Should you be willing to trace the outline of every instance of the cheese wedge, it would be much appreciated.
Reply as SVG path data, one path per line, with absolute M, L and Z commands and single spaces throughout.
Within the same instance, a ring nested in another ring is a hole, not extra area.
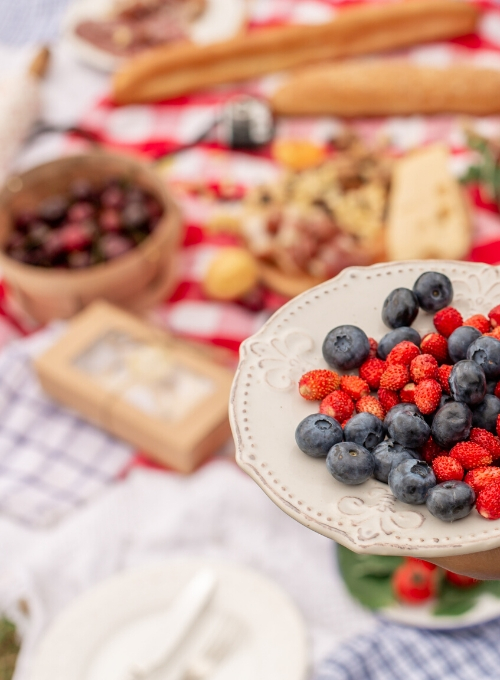
M 387 256 L 389 260 L 428 259 L 461 259 L 469 253 L 471 242 L 471 232 L 470 219 L 465 199 L 460 186 L 450 172 L 448 150 L 442 145 L 432 145 L 409 155 L 397 162 L 394 169 L 392 188 L 390 197 L 386 239 Z

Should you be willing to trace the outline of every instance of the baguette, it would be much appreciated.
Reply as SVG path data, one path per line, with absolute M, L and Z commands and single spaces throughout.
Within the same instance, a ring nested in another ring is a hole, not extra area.
M 348 57 L 398 48 L 417 43 L 462 35 L 473 31 L 481 11 L 476 6 L 459 0 L 410 0 L 384 5 L 366 5 L 342 10 L 334 20 L 321 25 L 276 27 L 258 30 L 226 41 L 205 46 L 186 44 L 175 46 L 161 46 L 129 60 L 115 75 L 113 83 L 114 99 L 119 104 L 148 102 L 171 98 L 215 85 L 247 79 L 328 59 Z
M 407 62 L 387 61 L 365 62 L 360 60 L 338 65 L 324 65 L 306 69 L 292 77 L 271 97 L 271 106 L 277 115 L 335 115 L 344 117 L 450 113 L 459 113 L 475 115 L 488 115 L 500 112 L 500 71 L 461 64 L 443 68 L 424 67 Z

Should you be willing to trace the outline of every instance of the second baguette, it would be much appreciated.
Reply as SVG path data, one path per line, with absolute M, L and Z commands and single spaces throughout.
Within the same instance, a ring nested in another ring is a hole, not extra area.
M 374 62 L 356 61 L 339 65 L 323 65 L 306 69 L 290 78 L 271 98 L 271 106 L 277 115 L 335 115 L 347 117 L 450 113 L 459 113 L 475 115 L 488 115 L 500 112 L 500 71 L 464 65 L 456 65 L 445 68 L 435 68 L 420 66 L 405 62 L 379 60 Z
M 158 47 L 131 59 L 116 73 L 113 84 L 115 101 L 120 104 L 154 101 L 174 97 L 215 85 L 248 79 L 261 75 L 325 60 L 378 52 L 432 40 L 454 37 L 473 31 L 481 10 L 472 4 L 456 0 L 407 0 L 379 6 L 367 5 L 341 10 L 334 20 L 321 25 L 301 26 L 290 25 L 257 30 L 230 40 L 205 46 L 186 45 Z

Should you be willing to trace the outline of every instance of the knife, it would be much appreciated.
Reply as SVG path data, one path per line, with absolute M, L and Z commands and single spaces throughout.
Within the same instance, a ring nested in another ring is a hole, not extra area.
M 209 569 L 203 569 L 198 572 L 181 592 L 177 595 L 166 613 L 156 619 L 154 631 L 145 638 L 137 640 L 135 649 L 130 651 L 129 669 L 122 680 L 144 680 L 160 667 L 164 665 L 176 651 L 196 622 L 206 609 L 212 598 L 216 588 L 217 580 L 215 572 Z

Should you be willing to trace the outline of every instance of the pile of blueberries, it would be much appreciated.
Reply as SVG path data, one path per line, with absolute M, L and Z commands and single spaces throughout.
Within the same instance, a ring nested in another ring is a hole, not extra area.
M 362 412 L 351 417 L 344 426 L 329 416 L 317 413 L 306 417 L 296 428 L 296 443 L 302 451 L 313 457 L 326 457 L 327 468 L 334 478 L 348 485 L 361 484 L 371 477 L 388 484 L 396 499 L 411 504 L 426 504 L 431 514 L 444 521 L 453 521 L 467 516 L 475 504 L 475 492 L 466 482 L 453 480 L 438 484 L 432 467 L 422 460 L 419 451 L 431 437 L 442 449 L 448 449 L 468 438 L 471 427 L 483 428 L 494 433 L 500 409 L 500 400 L 492 394 L 500 376 L 500 341 L 483 335 L 473 327 L 462 326 L 449 338 L 448 351 L 454 365 L 449 380 L 451 395 L 443 395 L 438 409 L 430 415 L 423 415 L 414 403 L 399 403 L 389 410 L 383 421 L 371 413 Z M 412 290 L 400 288 L 390 293 L 383 306 L 382 317 L 385 324 L 393 329 L 382 338 L 377 347 L 378 357 L 385 360 L 390 351 L 400 342 L 409 341 L 419 346 L 422 338 L 411 326 L 420 308 L 429 313 L 434 313 L 448 306 L 454 297 L 450 278 L 436 272 L 426 272 L 419 277 Z M 330 367 L 347 372 L 360 366 L 369 357 L 370 345 L 367 335 L 358 326 L 343 325 L 330 331 L 323 342 L 323 356 Z
M 35 211 L 19 213 L 14 217 L 14 227 L 5 246 L 6 253 L 12 258 L 22 263 L 39 267 L 79 269 L 111 260 L 131 250 L 151 234 L 163 214 L 163 208 L 155 197 L 136 184 L 126 179 L 112 178 L 99 187 L 82 178 L 74 181 L 66 195 L 54 195 L 42 201 Z

